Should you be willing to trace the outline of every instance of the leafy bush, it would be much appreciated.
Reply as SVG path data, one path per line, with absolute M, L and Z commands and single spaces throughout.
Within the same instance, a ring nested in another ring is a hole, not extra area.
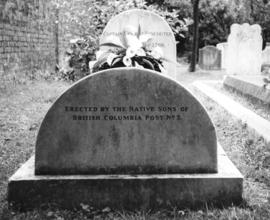
M 100 0 L 73 0 L 75 1 L 63 0 L 60 5 L 56 0 L 54 1 L 55 7 L 60 8 L 60 21 L 62 30 L 66 33 L 67 38 L 71 39 L 70 48 L 67 49 L 66 64 L 64 68 L 62 67 L 60 72 L 62 78 L 69 80 L 75 81 L 90 73 L 88 64 L 90 60 L 94 60 L 97 58 L 95 54 L 98 49 L 98 44 L 99 38 L 108 21 L 115 15 L 121 12 L 135 7 L 144 8 L 145 4 L 141 1 L 126 1 L 122 0 L 118 1 L 108 0 L 110 1 Z
M 88 65 L 90 61 L 95 59 L 95 51 L 97 47 L 97 41 L 91 37 L 85 38 L 87 37 L 83 38 L 80 38 L 71 40 L 70 44 L 70 48 L 66 50 L 66 65 L 60 69 L 61 77 L 61 78 L 72 81 L 76 81 L 81 78 L 89 74 L 89 65 Z
M 214 47 L 217 43 L 226 41 L 230 31 L 230 27 L 233 22 L 234 22 L 234 18 L 233 15 L 230 10 L 227 3 L 223 1 L 217 1 L 203 0 L 200 5 L 199 24 L 199 48 L 204 46 L 207 45 L 214 45 Z

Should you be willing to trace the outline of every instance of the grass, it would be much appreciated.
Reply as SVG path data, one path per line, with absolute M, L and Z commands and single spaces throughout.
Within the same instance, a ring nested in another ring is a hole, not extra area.
M 245 201 L 242 206 L 236 207 L 234 206 L 221 209 L 206 207 L 203 209 L 194 211 L 188 210 L 181 210 L 174 208 L 170 210 L 161 210 L 157 212 L 142 212 L 136 211 L 132 212 L 112 210 L 108 207 L 102 210 L 97 210 L 85 204 L 79 210 L 59 210 L 53 207 L 44 209 L 40 208 L 35 210 L 23 213 L 8 209 L 6 198 L 7 183 L 8 179 L 33 153 L 37 130 L 46 112 L 58 95 L 69 86 L 65 83 L 61 82 L 46 82 L 42 81 L 26 85 L 17 86 L 16 89 L 9 92 L 2 92 L 0 99 L 0 210 L 0 219 L 55 219 L 59 220 L 68 219 L 155 219 L 264 219 L 270 219 L 270 148 L 261 137 L 256 136 L 247 129 L 247 126 L 227 113 L 226 111 L 206 97 L 191 88 L 196 96 L 206 107 L 216 127 L 218 139 L 230 158 L 242 173 L 245 177 L 244 182 L 244 197 Z M 196 75 L 192 74 L 191 76 L 182 76 L 183 83 L 186 85 L 194 79 Z M 207 78 L 204 73 L 200 73 L 201 78 Z
M 224 87 L 223 84 L 218 82 L 219 83 L 208 83 L 208 85 L 213 87 L 219 91 L 220 92 L 228 96 L 237 102 L 241 104 L 247 108 L 253 111 L 257 114 L 266 119 L 270 121 L 270 104 L 265 103 L 251 96 L 243 94 L 240 92 L 227 86 Z
M 42 81 L 35 83 L 16 86 L 9 90 L 1 90 L 0 103 L 0 182 L 0 210 L 6 209 L 6 197 L 7 181 L 14 171 L 32 155 L 34 151 L 34 146 L 38 128 L 40 123 L 46 112 L 56 98 L 67 86 L 67 84 L 59 82 L 54 82 L 50 83 Z
M 254 181 L 251 183 L 257 183 L 258 188 L 262 187 L 267 190 L 263 192 L 262 197 L 263 195 L 262 201 L 267 201 L 270 197 L 270 156 L 270 145 L 264 141 L 264 139 L 249 130 L 246 124 L 228 114 L 224 109 L 212 101 L 212 100 L 197 92 L 195 92 L 196 96 L 205 106 L 216 127 L 217 134 L 218 140 L 230 158 L 238 168 L 245 177 L 245 181 Z M 252 202 L 252 199 L 258 199 L 259 194 L 255 197 L 251 197 L 249 202 Z

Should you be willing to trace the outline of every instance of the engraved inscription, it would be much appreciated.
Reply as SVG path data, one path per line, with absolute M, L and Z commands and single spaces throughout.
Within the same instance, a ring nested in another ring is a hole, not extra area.
M 161 120 L 181 120 L 184 116 L 184 115 L 188 110 L 188 106 L 98 106 L 100 107 L 94 106 L 65 106 L 64 110 L 67 113 L 71 113 L 71 119 L 79 121 L 98 120 L 110 121 L 117 120 L 127 120 L 132 121 L 137 120 L 135 121 L 144 120 L 148 121 Z

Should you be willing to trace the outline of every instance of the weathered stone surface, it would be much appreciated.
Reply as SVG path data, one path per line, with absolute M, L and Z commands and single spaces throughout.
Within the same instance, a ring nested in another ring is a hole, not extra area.
M 124 209 L 135 210 L 151 210 L 174 207 L 183 208 L 194 208 L 205 207 L 205 204 L 223 207 L 229 205 L 236 204 L 240 204 L 242 200 L 242 189 L 243 177 L 228 158 L 223 150 L 219 150 L 218 157 L 218 173 L 214 174 L 180 174 L 146 175 L 72 175 L 65 176 L 61 175 L 34 175 L 34 159 L 33 157 L 20 168 L 9 180 L 8 199 L 10 206 L 19 209 L 32 209 L 48 203 L 56 205 L 62 208 L 69 209 L 78 208 L 83 203 L 101 209 L 108 207 L 120 210 Z
M 64 93 L 52 106 L 45 117 L 40 128 L 36 144 L 36 161 L 35 166 L 36 174 L 142 174 L 165 173 L 212 173 L 217 171 L 216 135 L 214 127 L 206 111 L 193 95 L 178 83 L 153 71 L 130 68 L 121 68 L 103 71 L 89 76 L 79 81 Z
M 226 77 L 223 82 L 224 85 L 234 89 L 243 94 L 252 97 L 261 101 L 267 104 L 270 104 L 270 89 L 266 87 L 266 88 L 263 87 L 264 83 L 263 78 L 265 78 L 261 75 L 256 75 L 254 76 L 226 76 Z
M 260 25 L 256 24 L 252 25 L 246 23 L 241 25 L 237 24 L 231 24 L 231 30 L 230 34 L 228 38 L 228 57 L 226 70 L 228 74 L 233 75 L 231 74 L 238 75 L 256 75 L 261 73 L 262 55 L 262 42 L 261 29 Z
M 208 97 L 214 101 L 223 108 L 229 113 L 235 117 L 239 119 L 249 127 L 251 132 L 255 132 L 255 136 L 261 135 L 266 143 L 270 143 L 270 122 L 257 114 L 251 110 L 243 106 L 226 95 L 223 94 L 215 89 L 209 85 L 207 85 L 207 81 L 197 81 L 192 84 Z M 255 95 L 261 87 L 257 87 L 257 89 L 255 84 L 249 84 L 242 81 L 236 80 L 232 80 L 232 78 L 236 78 L 236 76 L 231 76 L 227 76 L 224 81 L 224 86 L 229 87 L 239 91 L 238 88 L 244 89 L 249 88 L 249 92 L 254 91 Z M 254 76 L 251 76 L 247 78 L 254 78 Z M 270 96 L 270 91 L 268 88 L 268 93 Z
M 172 31 L 168 24 L 163 18 L 156 14 L 152 12 L 138 9 L 134 9 L 123 12 L 116 16 L 111 19 L 106 26 L 100 38 L 100 43 L 104 43 L 106 40 L 112 36 L 122 36 L 124 29 L 128 26 L 138 27 L 140 24 L 141 30 L 141 34 L 151 34 L 153 38 L 152 47 L 159 46 L 163 51 L 166 58 L 172 62 L 164 62 L 165 69 L 166 69 L 169 76 L 176 79 L 176 42 Z
M 205 46 L 205 47 L 199 50 L 199 64 L 200 68 L 207 70 L 214 70 L 221 69 L 221 51 L 215 47 L 213 46 Z
M 220 43 L 216 45 L 217 49 L 219 49 L 221 52 L 221 69 L 226 69 L 227 61 L 228 57 L 227 52 L 228 54 L 227 50 L 228 52 L 228 43 L 226 42 L 222 42 L 224 43 Z
M 265 47 L 265 48 L 262 53 L 262 61 L 263 59 L 262 64 L 270 65 L 270 46 L 269 46 Z

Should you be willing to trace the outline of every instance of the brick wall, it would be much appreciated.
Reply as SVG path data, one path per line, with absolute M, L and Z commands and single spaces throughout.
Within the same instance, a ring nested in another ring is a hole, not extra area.
M 61 55 L 63 52 L 65 44 L 63 41 L 63 37 L 60 32 L 59 24 L 55 23 L 55 17 L 56 11 L 51 8 L 50 0 L 1 0 L 0 5 L 0 79 L 18 78 L 22 78 L 26 77 L 35 78 L 37 74 L 45 74 L 54 71 L 57 60 L 60 60 Z M 56 33 L 57 29 L 60 33 Z M 57 35 L 59 39 L 57 41 Z

